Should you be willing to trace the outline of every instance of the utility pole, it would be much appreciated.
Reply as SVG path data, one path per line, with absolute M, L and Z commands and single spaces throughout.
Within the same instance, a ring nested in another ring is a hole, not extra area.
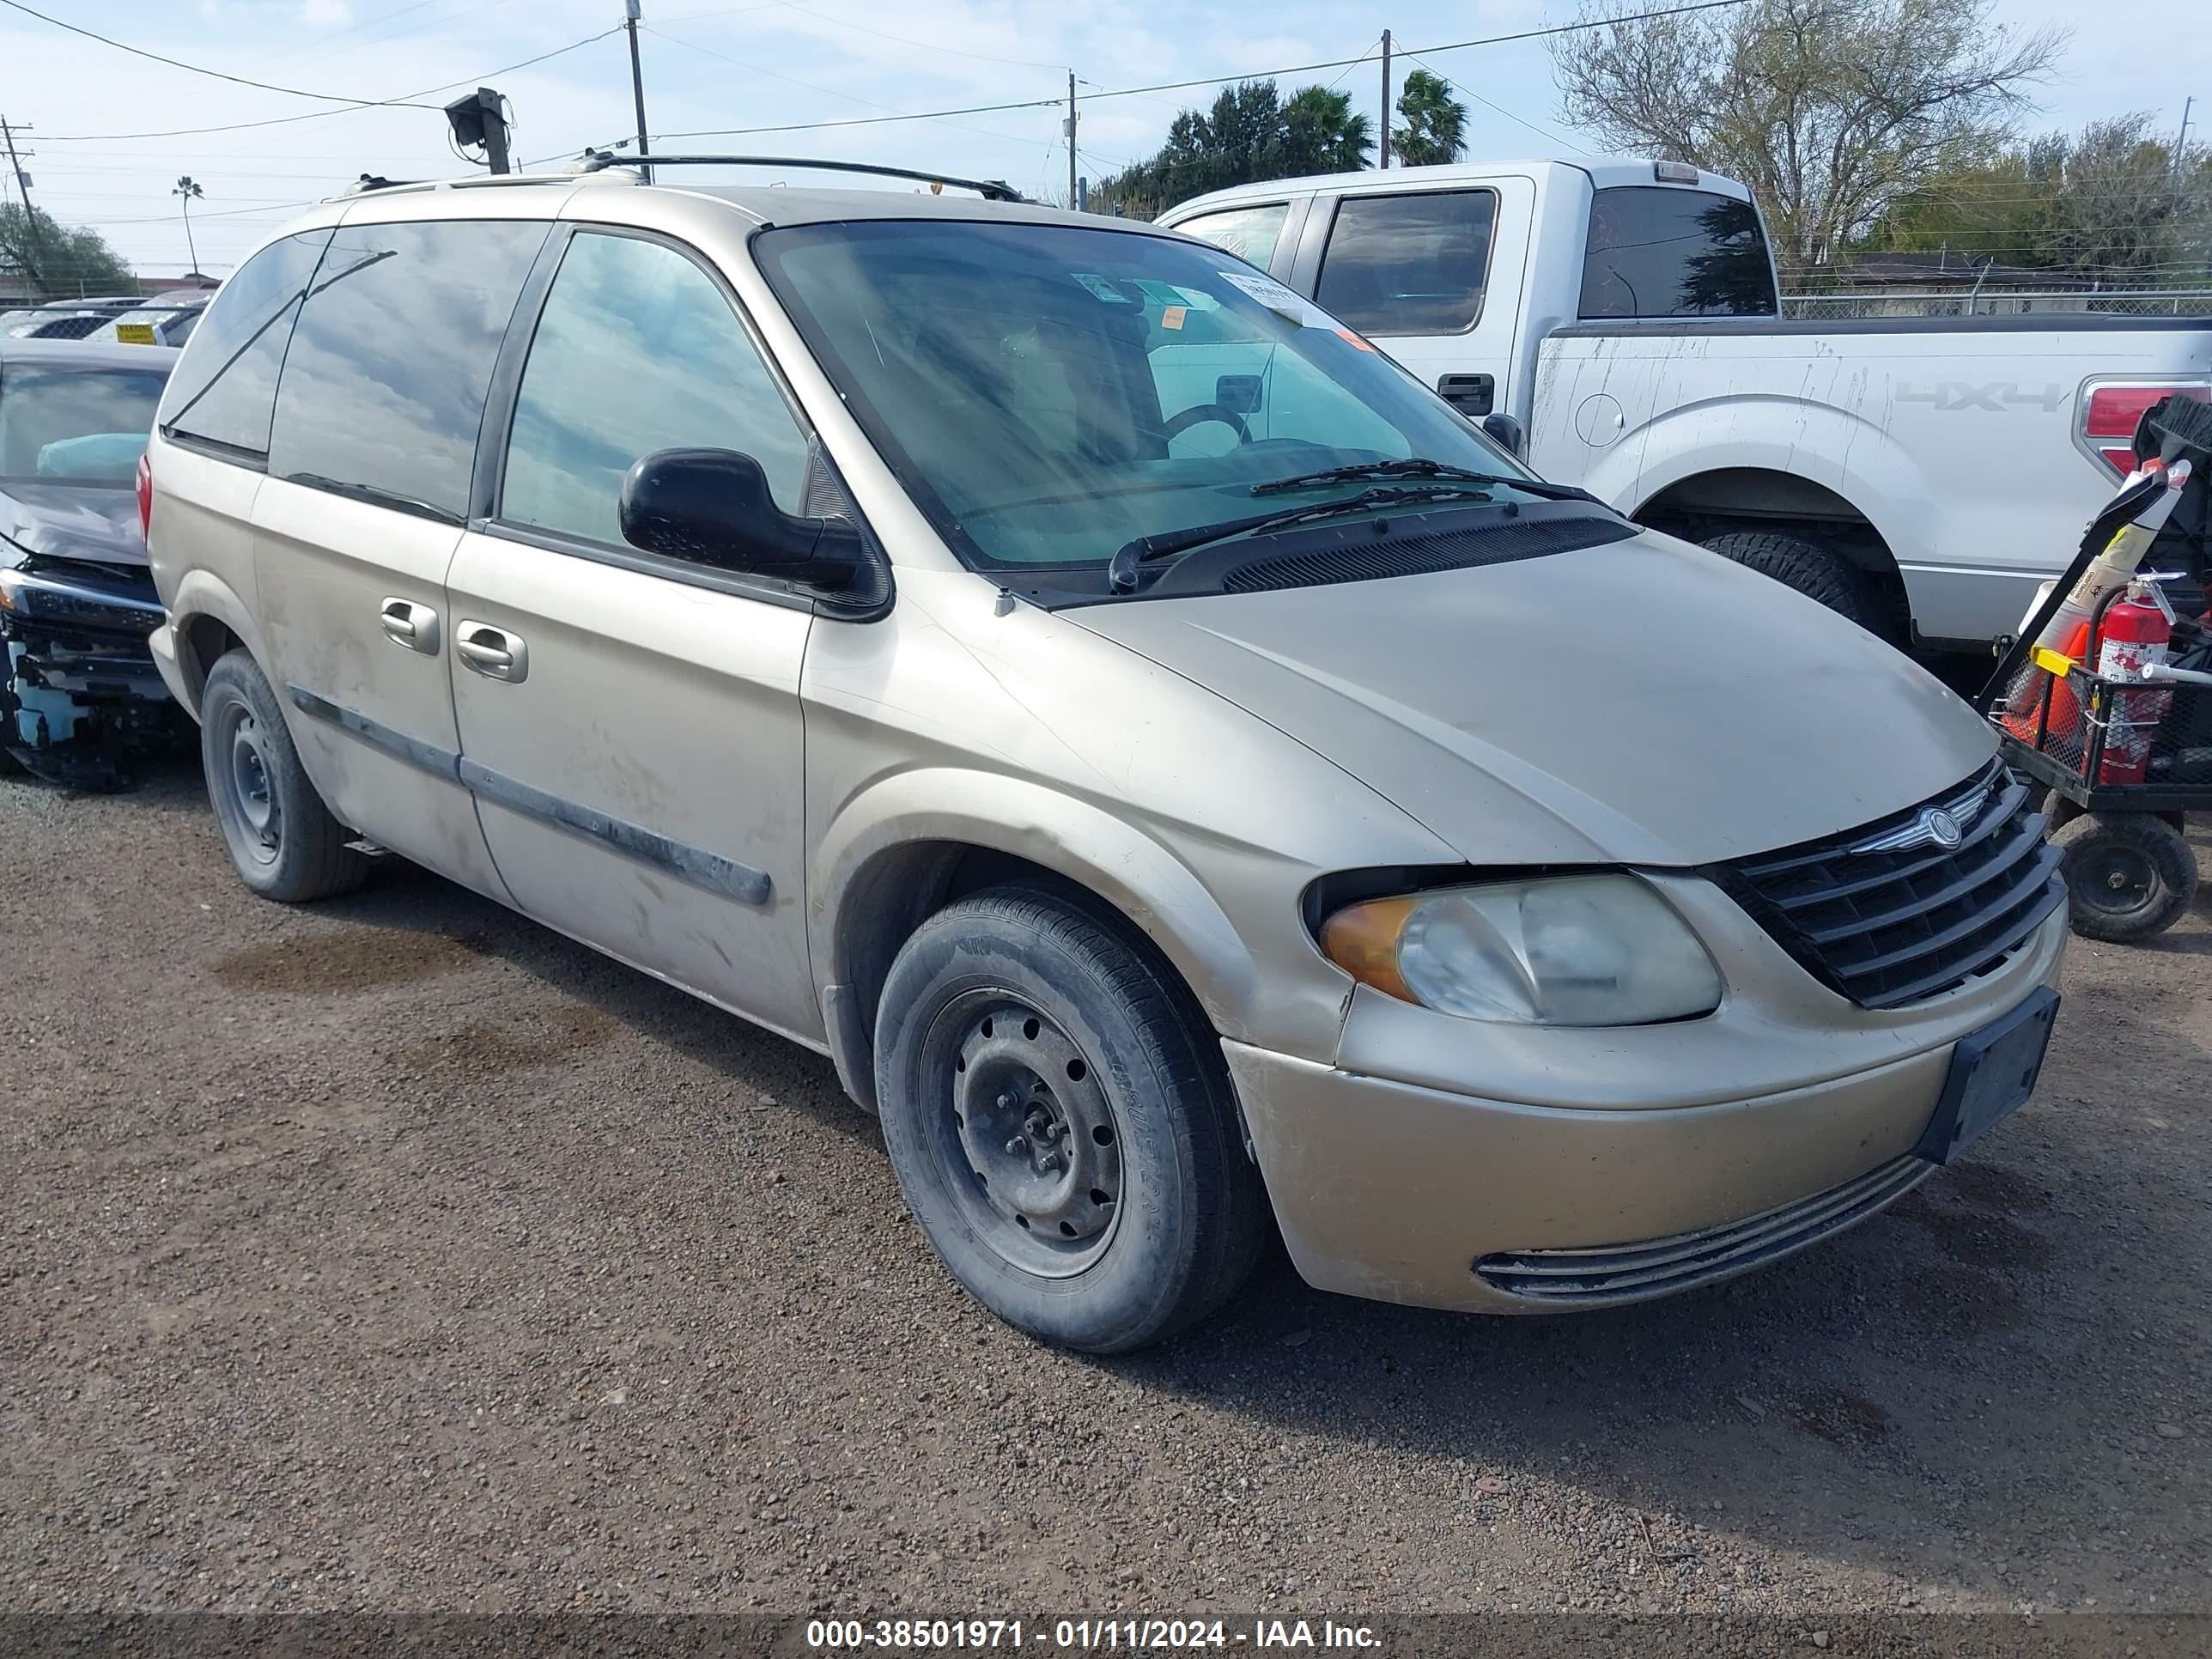
M 638 32 L 641 18 L 641 0 L 625 0 L 626 22 L 632 75 L 638 154 L 641 158 L 649 153 L 647 118 L 642 83 Z M 650 165 L 641 167 L 643 183 L 651 184 L 654 177 Z
M 1391 70 L 1392 35 L 1389 28 L 1384 28 L 1381 40 L 1382 88 L 1381 127 L 1379 143 L 1379 170 L 1387 170 L 1390 164 L 1391 130 L 1391 96 L 1392 86 Z
M 1068 206 L 1072 211 L 1079 209 L 1077 137 L 1077 77 L 1071 69 L 1068 76 L 1068 111 L 1065 124 L 1067 144 L 1068 182 Z
M 4 142 L 10 169 L 21 194 L 25 211 L 25 237 L 24 262 L 32 282 L 43 295 L 46 290 L 46 284 L 39 273 L 33 256 L 39 239 L 38 217 L 30 196 L 31 180 L 21 167 L 15 143 L 14 131 L 3 117 L 0 117 L 0 142 Z
M 2174 158 L 2177 169 L 2182 165 L 2193 107 L 2193 94 L 2185 100 L 2185 109 L 2176 142 Z

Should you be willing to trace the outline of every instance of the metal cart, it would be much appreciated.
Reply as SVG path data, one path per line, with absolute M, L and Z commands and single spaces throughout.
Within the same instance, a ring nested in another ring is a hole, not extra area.
M 2044 805 L 2053 826 L 2052 842 L 2063 848 L 2074 930 L 2084 938 L 2130 943 L 2160 934 L 2187 912 L 2199 885 L 2195 854 L 2185 836 L 2185 813 L 2212 810 L 2212 684 L 2106 678 L 2054 652 L 2032 646 L 2072 584 L 2068 577 L 2009 647 L 1975 706 L 1994 724 L 2012 769 L 2048 787 Z M 2101 638 L 2105 610 L 2121 596 L 2115 592 L 2097 610 L 2089 638 Z

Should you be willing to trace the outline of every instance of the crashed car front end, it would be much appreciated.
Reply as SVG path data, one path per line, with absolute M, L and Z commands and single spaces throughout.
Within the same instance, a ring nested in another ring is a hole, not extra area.
M 169 695 L 151 656 L 147 637 L 164 617 L 148 572 L 24 554 L 15 562 L 0 566 L 0 649 L 4 649 L 4 672 L 0 672 L 0 745 L 35 775 L 78 787 L 112 789 L 128 785 L 149 756 L 178 745 L 189 724 Z

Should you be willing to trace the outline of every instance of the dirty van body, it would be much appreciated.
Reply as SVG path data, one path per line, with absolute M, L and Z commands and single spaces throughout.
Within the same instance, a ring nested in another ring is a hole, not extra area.
M 358 884 L 363 837 L 832 1058 L 845 1089 L 878 1117 L 903 1193 L 947 1269 L 994 1311 L 1048 1341 L 1109 1352 L 1159 1340 L 1233 1294 L 1276 1226 L 1304 1277 L 1328 1290 L 1474 1312 L 1597 1307 L 1712 1282 L 1833 1234 L 1898 1197 L 2026 1098 L 2049 1030 L 2065 928 L 2042 823 L 1972 712 L 1911 664 L 1805 598 L 1537 477 L 1347 328 L 1223 251 L 1147 226 L 955 197 L 695 185 L 672 164 L 649 186 L 623 174 L 380 191 L 318 209 L 241 266 L 187 348 L 149 449 L 161 670 L 199 718 L 211 793 L 235 866 L 258 892 L 298 902 Z M 1728 653 L 1684 648 L 1730 617 Z
M 191 727 L 155 665 L 146 640 L 163 615 L 148 566 L 133 484 L 137 462 L 175 351 L 31 340 L 0 340 L 0 751 L 45 780 L 85 788 L 125 787 L 153 754 L 174 747 Z

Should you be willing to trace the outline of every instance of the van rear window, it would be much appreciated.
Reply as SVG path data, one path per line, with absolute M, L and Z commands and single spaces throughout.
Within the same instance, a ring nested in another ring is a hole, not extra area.
M 277 388 L 267 466 L 271 475 L 320 487 L 368 492 L 458 520 L 468 513 L 474 453 L 495 359 L 526 277 L 551 227 L 532 221 L 349 224 L 334 234 L 295 326 Z
M 1602 319 L 1777 314 L 1778 306 L 1773 270 L 1757 211 L 1749 203 L 1707 191 L 1648 185 L 1599 189 L 1593 197 L 1579 309 L 1582 319 Z

